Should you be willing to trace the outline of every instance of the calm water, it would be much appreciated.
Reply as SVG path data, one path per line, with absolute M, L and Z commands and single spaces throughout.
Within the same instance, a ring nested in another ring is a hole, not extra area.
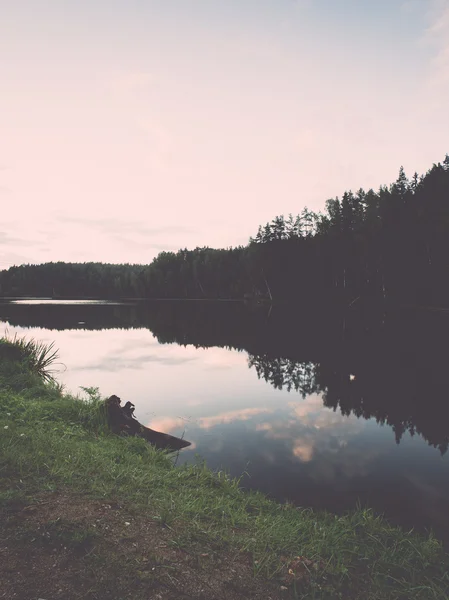
M 57 376 L 74 393 L 80 392 L 80 386 L 98 386 L 103 395 L 115 394 L 136 404 L 136 418 L 153 428 L 189 439 L 194 444 L 180 454 L 178 462 L 193 462 L 197 453 L 213 468 L 223 468 L 235 476 L 243 475 L 242 485 L 264 491 L 278 500 L 340 512 L 352 508 L 359 502 L 386 514 L 393 522 L 420 529 L 432 527 L 438 536 L 449 541 L 449 460 L 446 452 L 449 433 L 449 401 L 446 380 L 449 332 L 449 317 L 410 313 L 370 316 L 356 313 L 343 317 L 316 310 L 251 309 L 239 303 L 187 302 L 158 302 L 139 304 L 24 301 L 0 304 L 1 329 L 55 342 L 67 368 Z

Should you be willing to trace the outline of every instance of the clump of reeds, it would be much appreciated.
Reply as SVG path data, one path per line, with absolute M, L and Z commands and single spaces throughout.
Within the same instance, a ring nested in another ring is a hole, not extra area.
M 2 349 L 1 354 L 10 359 L 15 360 L 19 359 L 27 363 L 28 369 L 37 375 L 47 382 L 55 382 L 54 374 L 59 371 L 53 367 L 63 364 L 55 362 L 59 359 L 59 350 L 55 348 L 55 342 L 47 344 L 34 338 L 19 337 L 16 333 L 12 338 L 6 333 L 0 340 L 0 345 Z

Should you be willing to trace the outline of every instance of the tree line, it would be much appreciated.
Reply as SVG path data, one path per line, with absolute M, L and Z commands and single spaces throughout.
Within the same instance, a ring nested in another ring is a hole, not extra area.
M 369 190 L 347 191 L 340 197 L 327 199 L 323 212 L 316 213 L 305 208 L 296 216 L 277 215 L 272 221 L 261 226 L 246 246 L 223 249 L 204 248 L 181 249 L 177 252 L 161 252 L 149 265 L 89 263 L 55 263 L 15 266 L 0 273 L 0 296 L 20 296 L 24 295 L 60 297 L 238 299 L 249 297 L 284 302 L 323 298 L 352 302 L 361 297 L 389 299 L 410 303 L 447 305 L 449 301 L 449 281 L 446 277 L 449 254 L 449 154 L 443 162 L 436 164 L 424 175 L 414 174 L 410 180 L 401 166 L 397 180 L 391 185 Z

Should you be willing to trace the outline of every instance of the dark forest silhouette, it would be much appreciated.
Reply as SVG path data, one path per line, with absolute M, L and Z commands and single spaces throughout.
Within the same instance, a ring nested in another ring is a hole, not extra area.
M 449 263 L 449 154 L 442 163 L 435 164 L 423 177 L 416 174 L 409 180 L 401 167 L 397 180 L 391 186 L 381 186 L 377 192 L 371 189 L 345 192 L 342 197 L 327 200 L 324 213 L 313 213 L 306 208 L 297 216 L 277 216 L 272 222 L 260 227 L 247 246 L 227 249 L 200 248 L 160 253 L 150 265 L 114 265 L 98 263 L 49 263 L 41 265 L 22 265 L 0 272 L 0 296 L 18 296 L 130 298 L 198 298 L 221 299 L 263 298 L 276 302 L 323 301 L 350 303 L 361 297 L 422 305 L 449 306 L 449 281 L 446 276 Z

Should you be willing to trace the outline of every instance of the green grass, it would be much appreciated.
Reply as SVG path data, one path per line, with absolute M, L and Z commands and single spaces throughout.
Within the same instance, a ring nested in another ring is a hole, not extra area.
M 255 576 L 276 577 L 288 561 L 297 556 L 307 557 L 315 564 L 305 586 L 296 585 L 297 598 L 349 598 L 410 600 L 449 599 L 449 557 L 434 536 L 419 536 L 394 527 L 370 510 L 359 509 L 344 517 L 272 502 L 260 493 L 241 491 L 238 481 L 221 472 L 212 472 L 204 464 L 176 467 L 168 454 L 156 450 L 142 439 L 115 436 L 108 431 L 101 408 L 101 399 L 96 388 L 86 388 L 87 400 L 67 395 L 50 379 L 44 380 L 21 353 L 0 360 L 0 509 L 43 490 L 68 489 L 94 498 L 120 499 L 132 510 L 170 528 L 173 534 L 170 542 L 180 547 L 207 547 L 212 552 L 248 552 L 252 556 Z M 70 532 L 77 544 L 92 532 Z

